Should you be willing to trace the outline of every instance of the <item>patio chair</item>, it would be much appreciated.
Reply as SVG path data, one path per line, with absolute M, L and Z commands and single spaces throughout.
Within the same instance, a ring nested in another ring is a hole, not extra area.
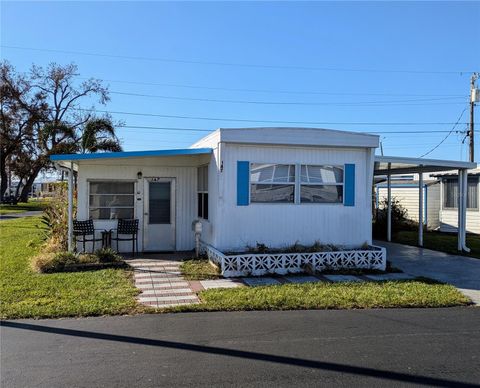
M 77 220 L 73 220 L 73 228 L 74 246 L 76 251 L 77 246 L 77 242 L 83 243 L 83 253 L 86 249 L 86 242 L 92 242 L 92 254 L 95 250 L 95 242 L 102 240 L 95 238 L 95 230 L 93 220 L 89 219 L 90 220 L 81 221 Z
M 119 241 L 132 241 L 132 255 L 135 256 L 135 253 L 138 253 L 138 231 L 139 219 L 118 219 L 117 229 L 113 229 L 116 231 L 116 236 L 112 237 L 112 241 L 116 241 L 117 252 L 119 245 Z

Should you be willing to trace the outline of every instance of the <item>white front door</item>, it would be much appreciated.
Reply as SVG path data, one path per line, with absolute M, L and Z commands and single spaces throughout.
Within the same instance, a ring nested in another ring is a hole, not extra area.
M 175 215 L 176 211 L 175 204 L 175 178 L 144 178 L 144 204 L 143 251 L 175 251 Z

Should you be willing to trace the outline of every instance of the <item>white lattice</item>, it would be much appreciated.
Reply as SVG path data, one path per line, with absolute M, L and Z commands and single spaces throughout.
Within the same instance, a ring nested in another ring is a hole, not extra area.
M 353 250 L 330 252 L 298 253 L 247 254 L 230 255 L 226 255 L 208 244 L 202 243 L 202 249 L 207 255 L 210 260 L 219 266 L 224 277 L 248 276 L 252 275 L 256 276 L 275 273 L 280 274 L 303 272 L 308 265 L 318 271 L 329 269 L 352 269 L 356 268 L 385 270 L 386 266 L 386 249 L 378 246 L 370 246 L 365 250 Z

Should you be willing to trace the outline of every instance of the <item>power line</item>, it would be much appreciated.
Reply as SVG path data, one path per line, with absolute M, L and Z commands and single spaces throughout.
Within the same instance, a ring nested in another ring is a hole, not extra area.
M 428 155 L 438 148 L 453 132 L 460 121 L 467 108 L 465 107 L 458 118 L 458 119 L 451 129 L 447 134 L 437 145 L 427 152 L 420 156 L 420 158 L 424 158 L 423 157 Z
M 109 93 L 113 94 L 140 97 L 157 98 L 184 101 L 197 101 L 204 102 L 227 103 L 263 105 L 306 105 L 310 106 L 321 105 L 334 105 L 349 106 L 374 105 L 376 106 L 384 104 L 389 105 L 401 105 L 398 103 L 411 102 L 437 101 L 453 99 L 457 99 L 461 97 L 446 97 L 423 99 L 409 99 L 405 100 L 383 101 L 346 102 L 348 103 L 336 102 L 300 102 L 264 101 L 240 100 L 201 98 L 183 97 L 135 93 L 116 91 L 112 91 Z M 456 102 L 459 104 L 463 104 L 463 102 Z M 453 104 L 451 101 L 446 104 Z M 414 104 L 417 105 L 426 105 L 424 104 Z M 435 103 L 433 104 L 437 105 L 440 103 Z
M 55 53 L 79 55 L 101 57 L 132 60 L 155 61 L 173 63 L 220 66 L 233 67 L 261 68 L 266 69 L 277 69 L 298 70 L 321 71 L 348 72 L 390 73 L 421 74 L 441 74 L 445 75 L 450 74 L 462 75 L 474 72 L 473 70 L 441 71 L 386 69 L 373 69 L 351 68 L 321 67 L 316 67 L 284 65 L 256 64 L 241 63 L 219 62 L 207 61 L 189 60 L 158 57 L 131 56 L 127 55 L 110 54 L 79 51 L 65 50 L 42 48 L 25 47 L 10 45 L 0 45 L 0 47 L 9 49 L 35 51 Z
M 267 93 L 311 95 L 322 95 L 345 96 L 392 96 L 429 97 L 464 97 L 464 95 L 460 95 L 422 94 L 408 94 L 386 93 L 356 93 L 313 91 L 301 91 L 281 90 L 261 89 L 239 88 L 233 88 L 217 87 L 197 85 L 191 85 L 171 83 L 146 82 L 138 81 L 114 80 L 108 79 L 102 79 L 106 82 L 130 84 L 150 86 L 160 86 L 184 88 L 227 91 L 242 92 Z M 80 79 L 91 79 L 88 77 L 76 77 Z
M 116 114 L 137 116 L 154 117 L 185 119 L 189 119 L 211 121 L 241 122 L 258 123 L 283 124 L 295 124 L 318 125 L 395 125 L 393 126 L 402 125 L 408 126 L 413 125 L 450 125 L 453 123 L 447 122 L 371 122 L 341 122 L 319 121 L 296 121 L 274 120 L 262 120 L 244 119 L 228 118 L 210 117 L 196 116 L 174 115 L 169 115 L 153 113 L 130 112 L 122 111 L 99 110 L 95 109 L 75 108 L 71 108 L 69 109 L 80 111 L 97 113 Z
M 204 132 L 213 132 L 213 130 L 197 128 L 172 127 L 144 126 L 126 125 L 121 126 L 117 128 L 120 129 L 124 128 L 129 129 L 146 129 L 174 131 L 181 131 Z M 429 133 L 431 134 L 442 133 L 446 133 L 451 131 L 445 130 L 421 130 L 419 131 L 369 131 L 366 133 L 375 134 L 425 134 Z M 149 133 L 155 133 L 154 131 Z

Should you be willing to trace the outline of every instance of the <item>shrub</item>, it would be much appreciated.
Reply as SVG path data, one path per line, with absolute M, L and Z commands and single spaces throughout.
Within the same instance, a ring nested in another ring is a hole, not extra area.
M 97 250 L 96 250 L 94 254 L 97 259 L 99 263 L 104 263 L 117 262 L 122 260 L 121 256 L 114 250 L 111 248 L 102 248 Z
M 392 234 L 396 233 L 401 230 L 409 230 L 415 228 L 415 222 L 409 219 L 407 210 L 402 205 L 399 200 L 393 197 L 391 201 L 391 220 Z M 387 234 L 388 206 L 388 201 L 385 197 L 380 203 L 376 213 L 376 217 L 373 226 L 373 235 L 378 238 L 386 238 Z
M 61 252 L 57 253 L 42 253 L 33 258 L 32 265 L 33 269 L 38 272 L 44 273 L 48 273 L 60 271 L 64 269 L 66 265 L 77 264 L 81 261 L 80 255 L 70 252 Z
M 42 218 L 42 222 L 47 228 L 47 239 L 53 239 L 56 245 L 58 245 L 63 250 L 67 250 L 67 243 L 68 235 L 67 237 L 68 223 L 68 200 L 66 184 L 60 182 L 55 188 L 54 196 L 45 209 Z

